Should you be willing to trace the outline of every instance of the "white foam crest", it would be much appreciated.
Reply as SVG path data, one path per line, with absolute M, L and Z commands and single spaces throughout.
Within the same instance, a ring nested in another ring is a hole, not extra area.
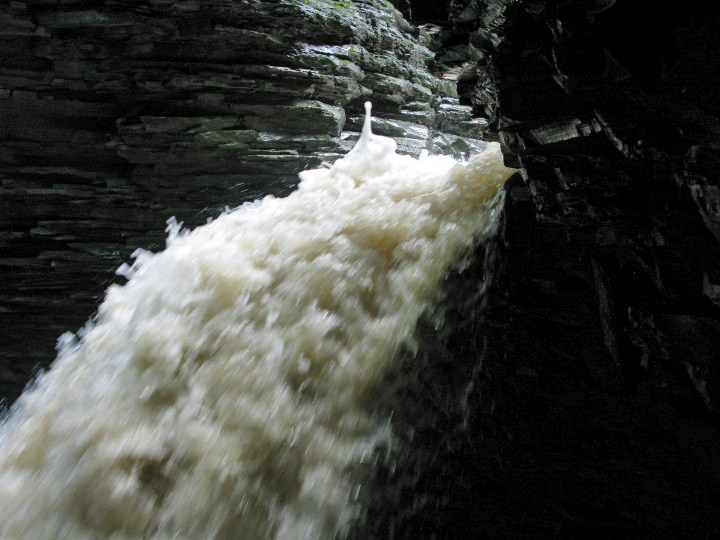
M 0 433 L 0 537 L 41 539 L 158 538 L 331 538 L 343 535 L 363 512 L 367 496 L 361 482 L 376 458 L 377 449 L 392 443 L 390 423 L 378 401 L 382 379 L 393 369 L 399 347 L 410 340 L 419 316 L 433 304 L 442 276 L 476 240 L 490 233 L 495 223 L 492 210 L 499 187 L 512 171 L 505 168 L 496 143 L 463 165 L 441 156 L 418 159 L 394 154 L 394 141 L 370 134 L 369 121 L 356 148 L 330 168 L 302 172 L 298 190 L 283 200 L 268 196 L 258 204 L 244 206 L 188 233 L 170 222 L 167 249 L 157 254 L 141 253 L 132 268 L 124 268 L 129 283 L 109 288 L 95 324 L 89 325 L 79 340 L 65 338 L 54 367 L 24 394 Z

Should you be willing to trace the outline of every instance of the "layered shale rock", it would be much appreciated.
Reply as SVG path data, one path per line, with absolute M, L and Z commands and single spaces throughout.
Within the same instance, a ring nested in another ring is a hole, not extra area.
M 508 184 L 501 228 L 496 242 L 448 281 L 445 326 L 424 322 L 421 353 L 404 374 L 413 379 L 402 392 L 394 426 L 411 452 L 379 475 L 369 519 L 355 530 L 355 537 L 437 538 L 711 538 L 720 534 L 720 436 L 718 432 L 720 324 L 720 184 L 717 165 L 720 148 L 720 48 L 716 8 L 694 0 L 671 11 L 644 0 L 453 0 L 448 2 L 393 1 L 402 12 L 437 23 L 444 9 L 449 25 L 411 27 L 386 3 L 337 0 L 80 2 L 32 0 L 0 6 L 0 142 L 2 282 L 0 382 L 3 395 L 15 396 L 35 364 L 48 362 L 50 345 L 60 331 L 80 325 L 90 312 L 118 264 L 134 247 L 162 247 L 164 222 L 171 214 L 193 225 L 247 199 L 292 189 L 297 169 L 332 160 L 357 138 L 363 101 L 372 99 L 380 116 L 375 131 L 398 138 L 401 150 L 470 153 L 484 136 L 500 138 L 508 164 L 523 168 Z M 486 296 L 482 281 L 492 275 Z
M 388 2 L 331 0 L 225 0 L 210 2 L 190 0 L 105 1 L 101 2 L 28 0 L 4 3 L 0 8 L 0 270 L 0 396 L 15 397 L 35 368 L 52 360 L 52 344 L 62 331 L 77 329 L 91 313 L 118 266 L 137 247 L 156 250 L 163 246 L 165 223 L 172 215 L 189 225 L 198 225 L 224 209 L 270 193 L 281 196 L 295 187 L 297 171 L 330 162 L 352 146 L 361 126 L 362 102 L 372 99 L 378 120 L 374 131 L 397 138 L 400 151 L 417 155 L 422 149 L 464 155 L 480 149 L 485 123 L 472 118 L 471 107 L 458 104 L 454 81 L 431 73 L 432 52 L 421 42 L 423 37 Z
M 650 2 L 454 0 L 449 13 L 451 28 L 445 32 L 445 50 L 467 58 L 458 77 L 462 99 L 488 118 L 502 142 L 507 164 L 522 168 L 522 175 L 508 182 L 502 229 L 491 252 L 493 278 L 485 307 L 470 308 L 462 320 L 479 322 L 465 336 L 477 336 L 453 353 L 459 359 L 477 353 L 469 394 L 455 393 L 469 408 L 444 417 L 444 427 L 431 436 L 438 451 L 394 478 L 415 476 L 408 491 L 425 492 L 422 518 L 408 505 L 399 504 L 392 525 L 402 538 L 434 533 L 439 537 L 534 538 L 711 538 L 720 534 L 717 510 L 720 500 L 720 327 L 717 177 L 720 106 L 718 12 L 708 4 L 696 2 L 665 10 Z

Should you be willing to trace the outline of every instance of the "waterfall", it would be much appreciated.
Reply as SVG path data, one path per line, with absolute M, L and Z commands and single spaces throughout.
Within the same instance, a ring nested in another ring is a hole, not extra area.
M 122 267 L 128 283 L 109 287 L 96 319 L 74 336 L 63 336 L 55 364 L 22 395 L 0 429 L 0 537 L 36 539 L 165 538 L 331 538 L 344 535 L 363 512 L 369 495 L 364 483 L 383 454 L 392 450 L 393 435 L 383 382 L 397 367 L 398 349 L 411 346 L 418 317 L 432 309 L 444 274 L 495 227 L 499 187 L 513 171 L 504 167 L 496 143 L 463 164 L 443 156 L 408 157 L 396 154 L 393 140 L 371 134 L 369 112 L 364 131 L 356 148 L 329 168 L 302 172 L 298 190 L 283 199 L 268 197 L 233 210 L 190 232 L 171 222 L 166 249 L 160 253 L 138 252 L 132 267 Z

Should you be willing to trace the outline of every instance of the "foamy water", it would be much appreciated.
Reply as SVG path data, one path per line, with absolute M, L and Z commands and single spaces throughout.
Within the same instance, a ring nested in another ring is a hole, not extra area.
M 109 288 L 95 324 L 87 326 L 78 340 L 66 337 L 53 368 L 22 396 L 0 432 L 0 538 L 55 539 L 143 538 L 182 539 L 331 538 L 344 535 L 362 513 L 369 495 L 363 484 L 372 473 L 372 466 L 392 444 L 392 426 L 383 403 L 382 380 L 396 368 L 398 348 L 411 342 L 418 316 L 431 309 L 444 274 L 477 242 L 489 234 L 495 225 L 498 188 L 513 171 L 504 167 L 496 143 L 464 165 L 442 156 L 414 158 L 394 154 L 394 141 L 370 135 L 369 122 L 355 150 L 330 168 L 303 172 L 298 190 L 282 200 L 271 197 L 245 205 L 190 233 L 171 226 L 167 249 L 159 254 L 141 253 L 132 268 L 125 268 L 129 283 Z

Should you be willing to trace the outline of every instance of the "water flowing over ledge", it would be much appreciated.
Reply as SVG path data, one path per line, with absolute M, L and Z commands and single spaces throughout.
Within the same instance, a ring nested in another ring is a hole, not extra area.
M 369 119 L 357 147 L 330 168 L 302 172 L 298 190 L 282 200 L 271 196 L 239 208 L 190 233 L 171 223 L 166 251 L 156 254 L 138 252 L 134 266 L 121 269 L 130 279 L 126 285 L 109 288 L 96 322 L 85 327 L 79 339 L 65 337 L 54 367 L 23 395 L 0 432 L 0 536 L 10 538 L 327 538 L 345 534 L 367 504 L 362 475 L 392 444 L 391 423 L 383 408 L 382 379 L 393 370 L 398 348 L 411 344 L 418 317 L 433 307 L 442 277 L 477 242 L 494 229 L 499 188 L 513 170 L 505 168 L 497 144 L 462 164 L 443 156 L 408 157 L 394 154 L 394 141 L 370 134 Z

